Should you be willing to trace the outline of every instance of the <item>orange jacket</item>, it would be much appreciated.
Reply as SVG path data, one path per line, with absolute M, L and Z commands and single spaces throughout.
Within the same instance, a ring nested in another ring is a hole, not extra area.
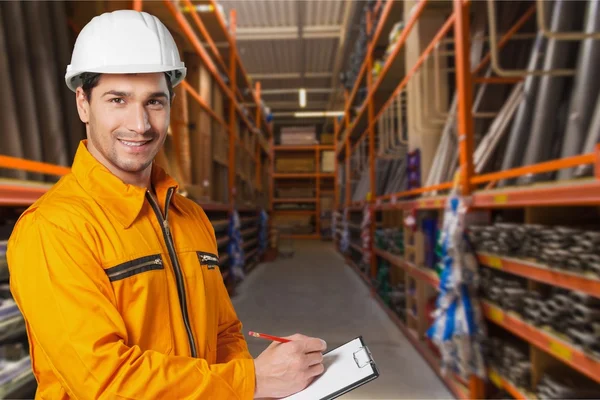
M 232 306 L 218 266 L 217 247 L 213 228 L 202 209 L 190 200 L 174 193 L 178 184 L 157 166 L 153 166 L 152 180 L 159 204 L 150 199 L 145 189 L 125 184 L 97 161 L 88 151 L 84 140 L 79 147 L 70 174 L 64 177 L 21 216 L 8 243 L 7 254 L 12 292 L 26 322 L 34 373 L 39 383 L 37 398 L 56 399 L 253 399 L 255 388 L 254 364 L 241 331 L 241 325 Z

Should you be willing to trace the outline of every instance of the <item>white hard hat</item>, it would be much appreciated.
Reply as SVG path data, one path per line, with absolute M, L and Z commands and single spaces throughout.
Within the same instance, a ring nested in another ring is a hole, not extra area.
M 86 72 L 95 73 L 119 74 L 128 73 L 147 73 L 166 72 L 170 77 L 173 88 L 185 78 L 186 71 L 173 37 L 165 26 L 158 18 L 147 13 L 130 10 L 118 10 L 95 17 L 83 28 L 77 38 L 72 55 L 71 64 L 67 66 L 65 80 L 68 87 L 74 92 L 81 84 L 81 74 Z

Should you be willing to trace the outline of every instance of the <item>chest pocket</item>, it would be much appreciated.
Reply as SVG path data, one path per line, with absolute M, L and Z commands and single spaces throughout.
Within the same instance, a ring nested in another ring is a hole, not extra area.
M 215 254 L 199 251 L 196 252 L 201 267 L 205 267 L 210 270 L 215 269 L 219 264 L 219 258 Z
M 173 339 L 169 306 L 168 286 L 164 261 L 161 253 L 137 258 L 106 269 L 106 273 L 113 286 L 119 311 L 123 318 L 127 329 L 129 346 L 137 345 L 143 350 L 154 350 L 168 355 L 173 349 Z

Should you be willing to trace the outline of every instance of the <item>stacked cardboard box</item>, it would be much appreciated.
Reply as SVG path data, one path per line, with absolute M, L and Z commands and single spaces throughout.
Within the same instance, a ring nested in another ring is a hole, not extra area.
M 323 145 L 333 145 L 334 143 L 334 134 L 332 133 L 322 133 L 320 137 L 321 143 Z
M 312 188 L 281 188 L 277 190 L 277 198 L 313 198 L 315 195 L 315 190 Z
M 286 155 L 286 157 L 277 158 L 275 161 L 276 172 L 285 173 L 306 173 L 315 172 L 315 161 L 314 156 L 292 156 Z
M 321 167 L 321 171 L 326 173 L 330 173 L 335 171 L 335 152 L 333 151 L 323 151 L 322 154 Z
M 286 127 L 281 129 L 281 145 L 313 145 L 318 143 L 316 136 L 316 127 L 312 126 L 306 127 Z

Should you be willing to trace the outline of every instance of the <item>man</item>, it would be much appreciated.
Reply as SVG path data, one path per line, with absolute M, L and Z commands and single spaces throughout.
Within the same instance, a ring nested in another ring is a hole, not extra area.
M 306 387 L 314 377 L 323 372 L 322 355 L 326 345 L 322 340 L 295 334 L 291 343 L 270 345 L 255 361 L 250 355 L 237 318 L 219 272 L 216 241 L 213 228 L 200 206 L 176 193 L 177 183 L 152 162 L 166 138 L 174 86 L 181 82 L 186 71 L 170 33 L 158 19 L 146 13 L 124 10 L 95 17 L 79 34 L 66 75 L 66 83 L 76 94 L 77 111 L 86 128 L 87 139 L 80 144 L 71 171 L 20 217 L 7 246 L 12 292 L 25 318 L 35 376 L 39 384 L 37 397 L 47 399 L 197 399 L 240 399 L 288 396 Z

